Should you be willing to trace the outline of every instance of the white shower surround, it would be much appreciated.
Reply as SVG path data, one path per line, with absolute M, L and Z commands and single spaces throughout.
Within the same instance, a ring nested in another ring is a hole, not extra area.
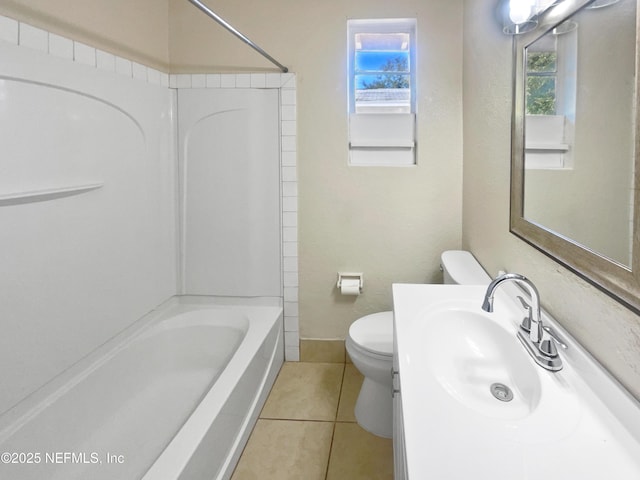
M 169 87 L 179 89 L 204 88 L 233 88 L 237 89 L 258 88 L 276 88 L 280 90 L 280 155 L 281 171 L 280 180 L 281 184 L 282 268 L 284 307 L 285 341 L 285 360 L 290 361 L 299 361 L 298 282 L 298 225 L 297 214 L 298 206 L 297 159 L 297 147 L 296 78 L 294 73 L 279 74 L 275 73 L 249 73 L 245 74 L 169 74 Z
M 280 112 L 280 140 L 282 239 L 282 286 L 285 316 L 285 351 L 287 360 L 299 361 L 297 214 L 296 84 L 295 74 L 264 73 L 171 75 L 95 48 L 0 15 L 0 44 L 16 45 L 99 70 L 115 73 L 122 77 L 132 79 L 139 87 L 144 82 L 169 89 L 186 88 L 267 88 L 279 90 Z
M 0 188 L 5 199 L 11 199 L 0 208 L 0 257 L 4 275 L 0 278 L 0 315 L 3 334 L 0 338 L 0 413 L 11 408 L 176 292 L 175 146 L 171 116 L 174 93 L 167 88 L 127 78 L 59 58 L 49 52 L 66 52 L 83 59 L 88 47 L 3 19 L 1 38 L 5 41 L 10 31 L 16 32 L 15 42 L 0 41 L 0 142 L 2 149 Z M 97 63 L 98 53 L 94 51 L 92 56 Z

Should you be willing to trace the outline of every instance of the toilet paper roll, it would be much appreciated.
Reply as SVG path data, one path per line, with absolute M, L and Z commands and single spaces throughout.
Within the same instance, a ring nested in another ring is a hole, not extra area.
M 360 294 L 360 286 L 359 288 L 360 283 L 358 279 L 347 279 L 343 278 L 341 282 L 341 286 L 340 290 L 342 295 L 352 295 L 350 296 L 356 295 L 356 296 Z

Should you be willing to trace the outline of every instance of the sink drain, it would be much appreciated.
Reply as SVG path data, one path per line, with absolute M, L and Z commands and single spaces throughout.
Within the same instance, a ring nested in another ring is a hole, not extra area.
M 507 402 L 512 400 L 514 396 L 512 390 L 507 386 L 503 384 L 499 383 L 493 383 L 490 387 L 491 394 L 497 399 L 504 402 Z

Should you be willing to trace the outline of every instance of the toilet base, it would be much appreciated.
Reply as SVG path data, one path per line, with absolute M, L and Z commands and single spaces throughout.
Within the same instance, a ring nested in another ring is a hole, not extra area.
M 393 400 L 391 394 L 391 383 L 383 384 L 375 382 L 365 377 L 355 407 L 355 415 L 357 422 L 362 428 L 375 435 L 386 438 L 392 438 L 393 434 Z

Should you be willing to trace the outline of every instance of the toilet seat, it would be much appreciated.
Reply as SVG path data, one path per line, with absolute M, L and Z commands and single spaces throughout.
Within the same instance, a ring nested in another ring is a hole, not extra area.
M 375 356 L 389 357 L 393 357 L 393 313 L 389 311 L 367 315 L 357 320 L 349 327 L 349 336 L 351 341 L 362 350 Z

